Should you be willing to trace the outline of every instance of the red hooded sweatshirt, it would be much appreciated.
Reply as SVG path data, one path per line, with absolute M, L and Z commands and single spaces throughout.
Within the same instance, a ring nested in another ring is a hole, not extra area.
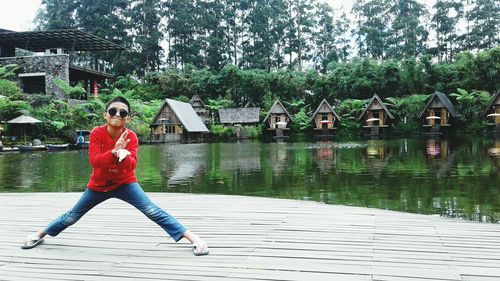
M 90 134 L 89 155 L 90 164 L 93 168 L 87 187 L 92 190 L 100 192 L 106 192 L 116 189 L 121 185 L 129 183 L 137 182 L 135 175 L 135 169 L 137 162 L 138 139 L 136 134 L 132 131 L 125 128 L 123 130 L 128 130 L 128 134 L 126 140 L 130 139 L 126 149 L 132 153 L 119 163 L 117 158 L 110 151 L 114 149 L 117 139 L 113 140 L 107 130 L 107 125 L 102 125 L 93 129 Z

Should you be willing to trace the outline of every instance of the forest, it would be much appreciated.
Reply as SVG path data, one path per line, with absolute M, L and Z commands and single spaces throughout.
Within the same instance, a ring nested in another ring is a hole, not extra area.
M 449 95 L 459 112 L 468 132 L 484 131 L 484 122 L 480 115 L 490 98 L 500 87 L 500 6 L 497 0 L 438 0 L 431 8 L 415 0 L 356 0 L 348 13 L 333 9 L 326 2 L 311 0 L 174 0 L 43 0 L 35 22 L 38 30 L 77 28 L 124 46 L 127 51 L 98 54 L 103 58 L 113 62 L 118 76 L 116 83 L 101 86 L 101 101 L 89 101 L 84 111 L 85 116 L 68 120 L 50 112 L 49 107 L 60 113 L 63 105 L 43 96 L 28 96 L 18 93 L 3 101 L 6 115 L 13 115 L 17 110 L 34 111 L 56 123 L 54 136 L 77 126 L 90 126 L 98 122 L 100 114 L 94 114 L 104 101 L 117 94 L 128 96 L 139 107 L 136 126 L 140 132 L 147 133 L 147 126 L 163 98 L 173 98 L 186 101 L 195 94 L 199 95 L 213 111 L 222 107 L 243 106 L 249 101 L 267 111 L 276 98 L 283 100 L 296 121 L 297 129 L 302 130 L 307 127 L 307 117 L 325 97 L 346 119 L 346 126 L 349 130 L 356 126 L 348 123 L 363 107 L 367 99 L 376 93 L 389 103 L 399 121 L 399 133 L 413 133 L 418 126 L 414 118 L 419 107 L 423 106 L 427 96 L 437 90 Z M 67 86 L 68 97 L 79 94 L 83 89 L 78 85 Z M 36 108 L 44 100 L 49 106 Z M 9 104 L 18 101 L 16 107 Z

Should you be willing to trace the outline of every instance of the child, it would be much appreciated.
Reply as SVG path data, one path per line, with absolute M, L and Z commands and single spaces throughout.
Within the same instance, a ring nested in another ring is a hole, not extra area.
M 130 120 L 130 108 L 129 103 L 124 97 L 116 97 L 107 103 L 104 115 L 106 124 L 93 129 L 90 135 L 89 155 L 90 163 L 93 168 L 86 190 L 73 208 L 60 216 L 36 233 L 28 237 L 20 248 L 31 249 L 43 243 L 45 235 L 56 236 L 65 229 L 76 222 L 86 213 L 94 207 L 104 201 L 111 198 L 117 198 L 131 204 L 164 229 L 176 242 L 184 238 L 188 239 L 193 245 L 193 254 L 198 255 L 207 255 L 209 251 L 206 243 L 195 234 L 188 230 L 173 217 L 154 204 L 147 196 L 139 185 L 135 176 L 135 169 L 137 162 L 138 138 L 134 132 L 124 127 Z

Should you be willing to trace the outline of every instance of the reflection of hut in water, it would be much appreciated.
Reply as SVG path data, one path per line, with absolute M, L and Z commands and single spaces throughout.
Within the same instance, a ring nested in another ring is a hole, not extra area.
M 488 148 L 488 154 L 491 156 L 494 163 L 496 167 L 500 169 L 500 137 L 496 137 L 494 141 L 494 143 L 492 147 Z
M 181 141 L 186 142 L 199 141 L 203 141 L 203 134 L 208 133 L 208 129 L 194 110 L 190 104 L 169 99 L 165 99 L 158 112 L 155 116 L 151 125 L 151 136 L 150 138 L 152 142 L 170 142 Z
M 333 143 L 329 141 L 324 141 L 326 142 L 318 142 L 319 147 L 316 148 L 314 156 L 314 160 L 318 166 L 320 173 L 325 175 L 330 173 L 330 172 L 335 165 L 336 160 L 335 156 L 336 158 L 335 152 L 332 146 Z
M 382 172 L 388 163 L 390 156 L 387 145 L 386 141 L 382 140 L 367 140 L 367 146 L 365 151 L 366 159 L 367 166 L 369 167 L 370 171 L 376 178 L 380 177 Z
M 490 103 L 486 109 L 484 113 L 484 115 L 487 119 L 487 123 L 489 127 L 492 127 L 492 132 L 495 134 L 500 135 L 500 90 L 493 95 L 493 96 Z
M 456 153 L 452 153 L 452 151 L 450 148 L 448 140 L 445 138 L 430 138 L 426 140 L 425 153 L 428 165 L 429 165 L 431 170 L 435 171 L 438 178 L 440 178 L 444 176 L 453 169 L 456 161 Z
M 182 148 L 175 147 L 174 145 L 168 147 L 169 152 L 165 158 L 165 168 L 166 166 L 165 174 L 167 178 L 167 186 L 187 184 L 201 172 L 204 168 L 206 156 L 206 148 L 207 144 L 190 144 L 188 149 L 184 144 Z
M 434 138 L 430 138 L 426 140 L 426 155 L 427 155 L 429 159 L 446 159 L 450 153 L 447 139 Z
M 458 113 L 456 112 L 455 108 L 451 102 L 445 94 L 438 92 L 436 92 L 430 96 L 430 97 L 425 108 L 421 112 L 419 116 L 423 123 L 422 127 L 426 130 L 423 134 L 434 135 L 438 135 L 444 133 L 446 133 L 451 124 L 452 119 L 458 117 Z
M 358 118 L 358 121 L 362 121 L 362 125 L 365 131 L 365 136 L 381 136 L 387 133 L 390 124 L 394 118 L 386 106 L 378 96 L 379 95 L 374 94 L 372 98 Z
M 338 128 L 338 123 L 340 122 L 340 118 L 327 101 L 324 98 L 316 110 L 313 114 L 311 118 L 310 122 L 313 122 L 314 126 L 313 130 L 318 137 L 322 139 L 326 139 L 333 136 L 334 130 Z
M 224 149 L 220 153 L 220 170 L 225 171 L 231 171 L 236 169 L 244 173 L 256 172 L 261 170 L 261 165 L 259 145 L 251 143 L 245 143 L 245 145 L 241 146 L 238 144 L 224 144 Z
M 269 163 L 274 173 L 279 174 L 283 171 L 286 165 L 287 160 L 288 156 L 287 144 L 283 142 L 281 143 L 271 143 L 270 145 L 269 156 Z
M 269 131 L 274 132 L 274 138 L 281 139 L 288 137 L 288 133 L 290 129 L 289 125 L 292 120 L 291 116 L 280 101 L 276 100 L 272 107 L 270 109 L 267 115 L 263 121 L 263 123 L 267 125 Z
M 247 138 L 245 130 L 242 126 L 254 126 L 259 123 L 259 117 L 260 107 L 248 107 L 246 108 L 227 108 L 219 110 L 219 115 L 220 123 L 226 126 L 235 126 L 236 135 L 238 139 L 242 138 L 243 139 Z

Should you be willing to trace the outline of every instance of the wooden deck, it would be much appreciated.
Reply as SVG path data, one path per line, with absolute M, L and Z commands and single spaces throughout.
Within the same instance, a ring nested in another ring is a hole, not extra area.
M 79 222 L 55 238 L 49 236 L 43 245 L 31 250 L 21 250 L 19 246 L 24 237 L 72 206 L 81 194 L 75 193 L 5 193 L 0 195 L 0 280 L 223 280 L 329 280 L 453 280 L 486 281 L 500 280 L 500 224 L 484 224 L 373 209 L 326 205 L 313 202 L 234 196 L 148 193 L 154 201 L 209 242 L 211 255 L 202 257 L 194 257 L 187 242 L 175 243 L 156 225 L 130 206 L 117 200 L 109 200 L 91 211 Z

